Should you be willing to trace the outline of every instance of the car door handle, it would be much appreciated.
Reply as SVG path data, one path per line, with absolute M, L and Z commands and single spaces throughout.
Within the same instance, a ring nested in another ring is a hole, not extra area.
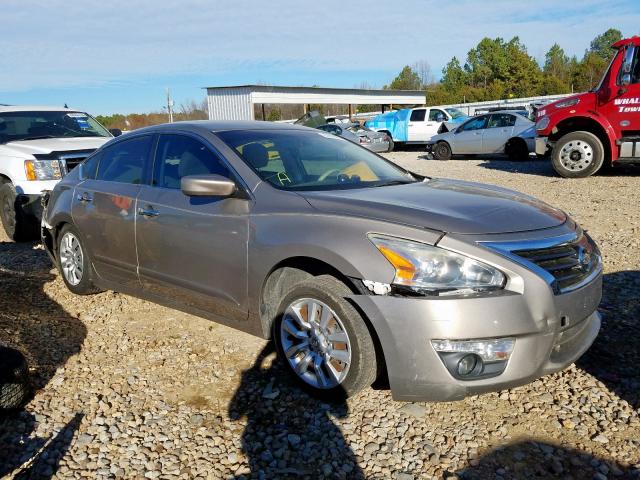
M 412 123 L 408 123 L 408 126 L 414 126 L 414 124 Z
M 88 203 L 92 201 L 92 197 L 86 192 L 77 195 L 77 200 L 84 203 Z
M 159 216 L 160 213 L 152 207 L 148 206 L 147 208 L 138 208 L 138 214 L 147 217 L 155 217 Z

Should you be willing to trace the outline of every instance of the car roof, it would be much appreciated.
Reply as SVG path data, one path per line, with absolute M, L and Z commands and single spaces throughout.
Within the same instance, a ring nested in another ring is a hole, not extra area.
M 62 107 L 51 106 L 33 105 L 6 105 L 2 104 L 0 107 L 0 113 L 9 112 L 17 112 L 50 111 L 57 111 L 74 112 L 78 112 L 78 110 Z
M 141 129 L 135 130 L 136 133 L 149 132 L 176 131 L 176 130 L 189 131 L 203 131 L 216 132 L 240 130 L 300 130 L 305 131 L 312 130 L 307 127 L 285 123 L 280 123 L 264 121 L 230 121 L 196 120 L 198 121 L 182 121 L 171 123 L 167 123 L 146 127 Z

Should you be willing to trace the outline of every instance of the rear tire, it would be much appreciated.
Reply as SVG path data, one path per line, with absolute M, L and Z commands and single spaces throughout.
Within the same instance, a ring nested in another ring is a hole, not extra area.
M 555 171 L 561 176 L 567 178 L 584 178 L 594 174 L 601 168 L 604 162 L 604 148 L 599 138 L 590 132 L 580 131 L 569 133 L 561 137 L 555 144 L 551 156 L 552 165 Z
M 278 352 L 298 383 L 311 394 L 325 400 L 339 401 L 351 396 L 370 386 L 377 379 L 378 363 L 375 346 L 365 321 L 354 307 L 344 298 L 352 293 L 346 285 L 329 275 L 322 275 L 301 282 L 288 291 L 280 303 L 273 333 Z
M 18 195 L 14 185 L 11 183 L 5 183 L 0 186 L 0 220 L 7 235 L 10 239 L 16 242 L 34 240 L 38 238 L 38 224 L 31 218 L 25 214 L 18 200 Z
M 527 160 L 529 156 L 529 150 L 525 140 L 518 138 L 512 138 L 506 143 L 505 148 L 505 152 L 510 160 L 514 161 L 523 160 Z
M 435 159 L 440 160 L 450 160 L 452 153 L 450 145 L 447 142 L 441 141 L 437 142 L 433 148 L 433 155 Z
M 97 293 L 101 291 L 93 284 L 92 277 L 92 265 L 88 253 L 81 240 L 80 234 L 74 226 L 66 224 L 57 236 L 57 266 L 60 273 L 65 284 L 70 291 L 76 294 L 85 295 Z

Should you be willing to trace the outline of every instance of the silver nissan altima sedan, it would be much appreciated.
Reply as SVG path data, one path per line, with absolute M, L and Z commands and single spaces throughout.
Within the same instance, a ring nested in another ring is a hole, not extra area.
M 261 337 L 273 339 L 285 364 L 305 388 L 328 399 L 354 395 L 386 373 L 394 399 L 443 401 L 516 386 L 567 367 L 587 350 L 599 332 L 602 264 L 598 249 L 589 236 L 565 213 L 531 197 L 495 186 L 425 177 L 410 172 L 349 141 L 315 129 L 263 122 L 199 122 L 166 124 L 138 130 L 108 142 L 61 180 L 46 198 L 42 226 L 43 241 L 72 293 L 87 294 L 110 288 L 217 321 Z

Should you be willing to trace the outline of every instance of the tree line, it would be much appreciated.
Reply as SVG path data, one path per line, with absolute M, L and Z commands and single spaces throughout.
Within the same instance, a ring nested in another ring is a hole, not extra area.
M 473 48 L 469 50 L 464 64 L 455 56 L 444 67 L 440 82 L 433 81 L 427 63 L 423 61 L 411 66 L 405 66 L 396 78 L 383 88 L 395 89 L 426 90 L 427 105 L 436 105 L 557 94 L 567 94 L 589 90 L 597 85 L 614 53 L 610 46 L 623 37 L 619 30 L 611 28 L 593 39 L 582 57 L 568 56 L 559 44 L 554 43 L 546 54 L 542 66 L 531 56 L 517 36 L 508 41 L 501 38 L 484 38 Z
M 428 62 L 424 60 L 405 66 L 401 71 L 384 89 L 412 90 L 425 90 L 427 105 L 438 105 L 556 94 L 567 94 L 589 90 L 597 85 L 614 53 L 611 45 L 622 38 L 621 30 L 611 28 L 593 39 L 581 58 L 574 56 L 569 57 L 558 43 L 553 44 L 544 57 L 544 62 L 541 66 L 527 51 L 526 47 L 517 36 L 508 41 L 501 38 L 484 38 L 468 52 L 464 64 L 455 56 L 445 66 L 440 80 L 436 81 Z M 116 114 L 96 117 L 105 127 L 131 130 L 168 121 L 168 114 L 164 112 L 127 114 Z M 299 118 L 303 113 L 303 105 L 265 105 L 264 114 L 266 120 L 272 121 Z M 199 102 L 191 101 L 181 105 L 174 114 L 174 121 L 207 119 L 207 101 Z M 346 114 L 349 110 L 347 105 L 312 105 L 311 109 L 316 109 L 325 114 Z M 358 105 L 357 112 L 379 111 L 380 105 Z M 262 107 L 255 104 L 255 119 L 263 119 Z M 363 81 L 357 88 L 370 89 L 375 88 Z

